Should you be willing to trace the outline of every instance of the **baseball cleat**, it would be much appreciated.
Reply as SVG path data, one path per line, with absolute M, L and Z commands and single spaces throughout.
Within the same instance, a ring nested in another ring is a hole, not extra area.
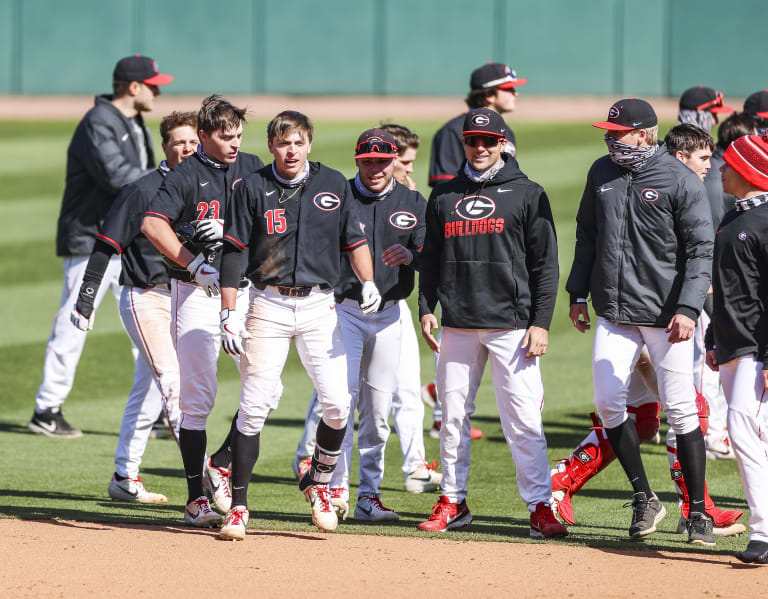
M 700 512 L 691 512 L 687 521 L 688 543 L 692 544 L 708 546 L 715 546 L 715 536 L 713 530 L 713 520 L 706 515 Z
M 663 519 L 666 514 L 666 510 L 653 492 L 649 499 L 644 492 L 638 492 L 633 495 L 632 501 L 624 505 L 624 507 L 632 506 L 633 514 L 631 525 L 629 529 L 629 535 L 633 540 L 637 540 L 656 531 L 656 525 Z
M 738 536 L 746 531 L 746 526 L 740 523 L 734 521 L 733 523 L 721 525 L 718 525 L 716 519 L 713 518 L 713 532 L 715 537 L 725 537 Z M 681 515 L 676 529 L 676 534 L 687 534 L 687 519 Z M 711 517 L 709 513 L 707 515 Z
M 164 413 L 161 413 L 160 415 L 153 425 L 149 435 L 151 439 L 168 439 L 173 437 L 170 427 Z
M 292 468 L 297 479 L 301 480 L 311 466 L 311 456 L 296 456 L 292 463 Z
M 429 383 L 421 387 L 421 399 L 425 405 L 431 408 L 435 408 L 437 400 L 437 394 L 436 387 L 434 381 Z
M 119 501 L 143 503 L 148 504 L 167 503 L 167 497 L 161 494 L 147 491 L 142 482 L 141 477 L 133 478 L 125 478 L 118 480 L 118 474 L 114 473 L 108 487 L 108 494 L 114 500 Z
M 434 421 L 432 427 L 429 432 L 429 436 L 432 438 L 439 439 L 440 435 L 441 421 Z M 479 429 L 470 426 L 470 440 L 476 440 L 484 438 L 484 433 Z
M 324 532 L 332 532 L 338 527 L 338 517 L 330 499 L 331 493 L 327 485 L 310 485 L 303 491 L 306 499 L 310 503 L 312 510 L 312 522 L 318 529 Z
M 730 442 L 727 436 L 714 441 L 707 442 L 706 447 L 706 457 L 710 459 L 727 459 L 732 460 L 736 459 Z
M 381 502 L 379 497 L 375 495 L 360 495 L 357 499 L 354 515 L 355 520 L 375 521 L 379 522 L 384 521 L 392 521 L 399 520 L 399 516 L 395 511 L 384 506 Z
M 32 418 L 28 424 L 28 428 L 31 432 L 54 438 L 78 438 L 83 436 L 82 431 L 71 426 L 64 418 L 60 408 L 48 408 L 41 412 L 35 411 Z
M 557 521 L 550 505 L 544 502 L 540 502 L 536 506 L 535 512 L 531 513 L 530 522 L 530 536 L 534 538 L 561 538 L 568 535 L 568 530 L 566 526 Z
M 431 465 L 425 463 L 406 476 L 404 488 L 406 492 L 417 493 L 431 492 L 438 489 L 442 480 L 442 474 L 435 472 L 438 463 L 435 460 Z
M 460 503 L 451 502 L 447 496 L 441 495 L 433 508 L 433 511 L 428 520 L 418 525 L 419 530 L 438 532 L 466 527 L 472 522 L 472 517 L 465 500 Z
M 220 468 L 212 465 L 211 458 L 207 458 L 202 474 L 203 490 L 210 499 L 215 509 L 222 514 L 226 514 L 230 510 L 232 498 L 229 481 L 231 470 L 224 468 Z
M 744 551 L 738 552 L 735 555 L 736 558 L 745 563 L 768 564 L 768 542 L 754 540 L 750 540 L 747 547 Z
M 227 540 L 241 541 L 245 539 L 249 513 L 248 509 L 244 506 L 233 506 L 227 513 L 225 521 L 218 534 L 218 539 Z
M 184 519 L 187 524 L 196 527 L 204 528 L 217 527 L 222 525 L 222 516 L 210 509 L 209 499 L 203 495 L 195 500 L 191 501 L 186 505 L 185 510 Z
M 573 507 L 571 501 L 571 496 L 569 492 L 561 490 L 553 490 L 552 497 L 552 508 L 554 515 L 567 524 L 572 526 L 575 522 L 573 512 Z
M 343 487 L 335 487 L 330 489 L 331 499 L 331 504 L 336 512 L 338 520 L 346 520 L 349 510 L 349 493 L 347 489 Z

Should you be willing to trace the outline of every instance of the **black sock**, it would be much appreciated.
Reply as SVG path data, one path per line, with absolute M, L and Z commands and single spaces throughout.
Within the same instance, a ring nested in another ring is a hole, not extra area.
M 706 449 L 703 435 L 701 429 L 697 427 L 694 431 L 684 434 L 677 434 L 677 453 L 683 475 L 687 488 L 690 501 L 690 512 L 696 512 L 705 513 L 704 497 L 705 493 Z
M 211 457 L 211 464 L 218 468 L 228 468 L 232 460 L 232 452 L 231 447 L 233 434 L 236 429 L 236 424 L 238 412 L 236 412 L 231 422 L 231 426 L 228 434 L 221 446 Z
M 206 430 L 192 430 L 181 428 L 179 436 L 179 443 L 186 475 L 188 488 L 188 502 L 195 500 L 204 495 L 202 480 L 202 473 L 204 462 L 207 439 Z
M 623 424 L 614 428 L 605 428 L 606 435 L 630 482 L 635 493 L 644 492 L 649 499 L 652 494 L 640 455 L 639 440 L 634 423 L 630 420 L 625 420 Z
M 312 485 L 327 485 L 330 481 L 341 453 L 340 449 L 346 432 L 346 426 L 338 430 L 331 428 L 321 419 L 316 434 L 316 444 L 310 467 L 299 483 L 299 488 L 302 492 Z
M 232 471 L 230 480 L 232 491 L 232 506 L 247 506 L 247 496 L 248 484 L 259 455 L 260 443 L 260 433 L 251 436 L 247 436 L 235 430 L 232 436 Z
M 321 419 L 318 425 L 316 436 L 316 443 L 326 450 L 331 451 L 338 451 L 342 445 L 346 430 L 346 426 L 338 430 L 334 429 L 327 425 L 323 419 Z

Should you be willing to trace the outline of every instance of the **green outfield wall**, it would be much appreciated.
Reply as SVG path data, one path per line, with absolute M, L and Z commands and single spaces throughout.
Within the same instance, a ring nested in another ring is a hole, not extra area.
M 702 83 L 719 89 L 729 96 L 742 96 L 768 86 L 764 27 L 768 19 L 768 0 L 368 0 L 0 0 L 0 94 L 89 94 L 107 90 L 115 60 L 132 52 L 151 55 L 164 71 L 177 77 L 166 93 L 193 94 L 215 91 L 230 94 L 464 94 L 470 70 L 489 60 L 505 62 L 529 79 L 528 94 L 677 95 L 689 86 Z

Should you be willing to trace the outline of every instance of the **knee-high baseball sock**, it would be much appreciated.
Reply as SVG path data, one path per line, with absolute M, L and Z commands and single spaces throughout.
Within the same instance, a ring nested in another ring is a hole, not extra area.
M 181 428 L 179 435 L 179 444 L 187 480 L 188 492 L 188 502 L 195 500 L 204 495 L 202 480 L 202 472 L 205 456 L 207 437 L 205 430 L 192 430 Z
M 701 429 L 697 427 L 694 431 L 684 434 L 677 434 L 677 452 L 682 473 L 687 486 L 690 503 L 690 512 L 696 512 L 705 513 L 705 487 L 706 453 L 704 438 Z
M 236 429 L 232 436 L 232 470 L 231 477 L 232 499 L 232 506 L 242 505 L 247 507 L 247 491 L 250 478 L 259 455 L 260 445 L 260 433 L 250 436 L 245 436 Z
M 620 426 L 612 428 L 605 428 L 606 434 L 616 455 L 629 479 L 635 493 L 644 492 L 648 498 L 652 494 L 640 455 L 639 440 L 636 428 L 630 420 L 625 420 Z
M 346 426 L 336 430 L 327 425 L 322 419 L 318 426 L 316 438 L 316 445 L 309 470 L 305 474 L 298 485 L 302 492 L 312 485 L 326 485 L 330 482 L 331 477 L 341 453 L 340 449 L 345 435 Z
M 211 463 L 214 467 L 221 468 L 227 468 L 232 460 L 232 449 L 231 449 L 233 434 L 236 429 L 236 424 L 238 412 L 236 412 L 231 422 L 231 426 L 228 434 L 221 446 L 211 457 Z

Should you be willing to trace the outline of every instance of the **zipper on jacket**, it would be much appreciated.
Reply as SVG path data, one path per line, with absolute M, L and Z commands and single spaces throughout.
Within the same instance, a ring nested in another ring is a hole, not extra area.
M 626 190 L 624 208 L 624 212 L 622 221 L 623 225 L 621 235 L 621 243 L 617 276 L 617 295 L 616 302 L 617 312 L 616 316 L 618 320 L 621 320 L 621 290 L 623 263 L 623 259 L 625 251 L 625 244 L 628 225 L 627 220 L 628 208 L 631 195 L 632 180 L 632 173 L 630 170 Z

